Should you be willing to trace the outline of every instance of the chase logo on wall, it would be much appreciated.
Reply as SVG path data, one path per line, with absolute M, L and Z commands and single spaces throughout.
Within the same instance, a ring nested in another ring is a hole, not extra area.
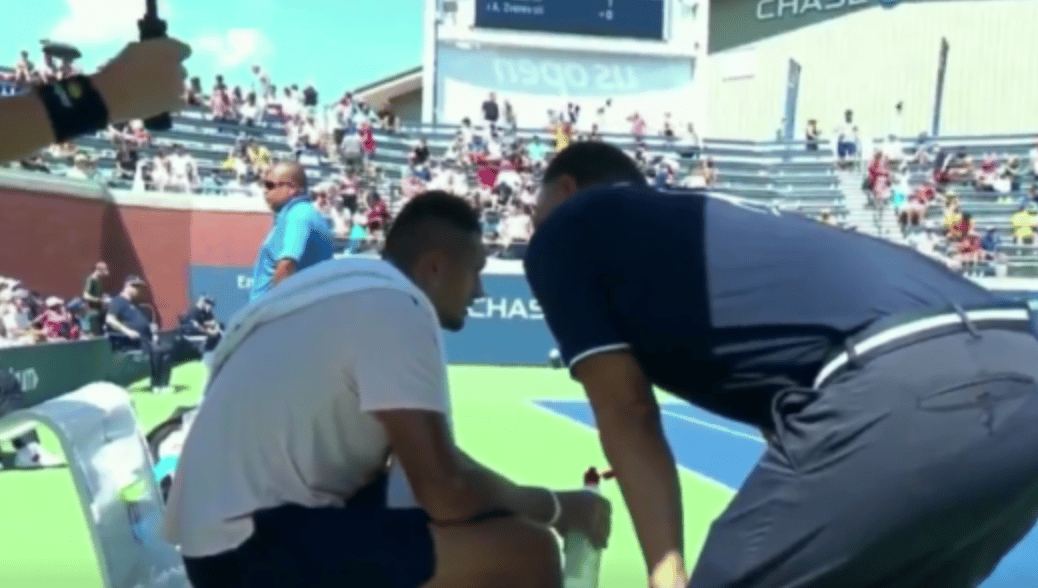
M 839 17 L 870 8 L 891 9 L 901 4 L 903 0 L 712 0 L 709 15 L 709 52 L 714 53 L 746 45 Z

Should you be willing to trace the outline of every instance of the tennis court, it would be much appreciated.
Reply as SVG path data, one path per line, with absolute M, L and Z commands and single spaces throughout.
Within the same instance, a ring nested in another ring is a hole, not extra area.
M 451 368 L 452 398 L 458 440 L 470 454 L 522 483 L 564 487 L 578 487 L 584 468 L 607 465 L 594 431 L 592 415 L 579 389 L 561 369 L 456 366 Z M 43 471 L 0 471 L 0 574 L 5 586 L 24 588 L 99 588 L 101 584 L 70 478 L 63 469 Z M 681 481 L 684 493 L 687 550 L 690 558 L 699 550 L 711 521 L 723 508 L 763 448 L 757 432 L 680 403 L 662 397 L 666 430 L 681 466 Z M 607 483 L 603 489 L 614 505 L 614 532 L 602 565 L 602 588 L 616 588 L 644 585 L 644 568 L 629 518 L 616 485 Z M 177 369 L 172 380 L 179 392 L 159 397 L 134 391 L 138 417 L 146 431 L 163 420 L 178 406 L 193 404 L 199 397 L 204 368 L 194 363 Z M 1038 574 L 1038 536 L 1033 534 L 1005 563 L 984 588 L 1017 588 L 1034 585 Z M 54 451 L 54 440 L 41 430 L 44 445 Z

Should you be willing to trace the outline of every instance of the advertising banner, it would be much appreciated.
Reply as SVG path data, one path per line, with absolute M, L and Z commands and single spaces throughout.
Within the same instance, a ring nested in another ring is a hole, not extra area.
M 899 4 L 910 2 L 953 1 L 949 0 L 711 0 L 709 12 L 709 52 L 714 53 L 746 45 L 808 26 L 820 23 L 868 8 L 896 8 Z
M 0 349 L 0 369 L 9 371 L 20 381 L 25 395 L 22 406 L 31 406 L 77 389 L 107 375 L 112 363 L 111 345 L 107 339 L 96 339 L 83 341 L 51 343 L 44 345 L 30 345 Z
M 670 109 L 678 119 L 684 118 L 682 111 L 692 108 L 689 97 L 694 78 L 694 59 L 690 57 L 670 57 L 588 53 L 508 47 L 481 46 L 467 49 L 444 43 L 437 48 L 437 119 L 446 123 L 458 123 L 467 116 L 475 123 L 482 121 L 481 105 L 493 90 L 500 100 L 512 102 L 520 128 L 546 126 L 548 110 L 562 111 L 571 101 L 581 106 L 581 120 L 597 122 L 597 110 L 612 101 L 603 122 L 612 127 L 630 130 L 625 119 L 637 110 L 644 116 Z

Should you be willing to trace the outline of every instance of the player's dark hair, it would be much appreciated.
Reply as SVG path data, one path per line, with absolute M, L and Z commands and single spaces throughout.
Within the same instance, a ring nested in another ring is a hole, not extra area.
M 645 177 L 635 161 L 618 148 L 610 144 L 602 142 L 578 142 L 567 147 L 554 156 L 545 170 L 543 181 L 547 183 L 554 182 L 564 175 L 572 177 L 580 189 L 608 182 L 626 181 L 642 185 L 646 183 Z
M 423 253 L 434 247 L 455 247 L 466 244 L 465 238 L 482 232 L 479 214 L 464 198 L 439 190 L 420 194 L 407 203 L 393 221 L 387 233 L 383 255 L 402 268 L 408 267 Z

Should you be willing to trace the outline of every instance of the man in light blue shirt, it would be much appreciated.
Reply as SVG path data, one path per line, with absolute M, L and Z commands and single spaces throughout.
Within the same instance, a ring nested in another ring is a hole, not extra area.
M 286 163 L 274 166 L 266 173 L 264 181 L 265 198 L 274 214 L 274 222 L 259 252 L 253 271 L 253 285 L 250 294 L 250 301 L 258 298 L 289 276 L 308 267 L 332 258 L 334 237 L 331 221 L 320 213 L 314 206 L 307 191 L 307 181 L 304 168 L 299 163 Z
M 534 162 L 543 161 L 547 153 L 547 147 L 541 140 L 539 136 L 535 136 L 532 140 L 532 142 L 528 144 L 526 149 L 528 157 Z

